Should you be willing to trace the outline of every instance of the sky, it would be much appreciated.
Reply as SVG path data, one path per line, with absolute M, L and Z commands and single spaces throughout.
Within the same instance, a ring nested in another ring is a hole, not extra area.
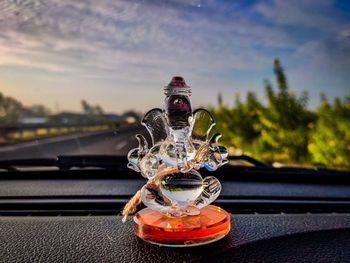
M 248 91 L 254 91 L 260 99 L 264 99 L 264 79 L 274 80 L 272 65 L 274 58 L 279 58 L 286 72 L 290 89 L 298 95 L 305 90 L 309 93 L 309 108 L 316 108 L 319 103 L 320 93 L 325 93 L 329 99 L 350 95 L 350 2 L 325 0 L 283 1 L 272 0 L 262 1 L 229 1 L 215 0 L 142 1 L 88 0 L 84 1 L 40 0 L 0 0 L 0 92 L 17 98 L 26 105 L 43 104 L 55 111 L 69 110 L 74 111 L 81 110 L 80 100 L 84 99 L 93 104 L 99 104 L 108 112 L 120 113 L 129 109 L 145 111 L 153 107 L 162 107 L 164 97 L 163 88 L 174 75 L 182 75 L 192 90 L 192 103 L 194 107 L 201 105 L 216 105 L 218 93 L 222 92 L 224 104 L 232 106 L 235 94 L 239 93 L 243 99 Z

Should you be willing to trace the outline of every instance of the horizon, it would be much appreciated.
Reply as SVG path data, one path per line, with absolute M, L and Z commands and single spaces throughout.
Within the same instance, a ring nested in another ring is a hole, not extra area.
M 217 105 L 218 92 L 222 94 L 224 104 L 233 105 L 235 93 L 240 93 L 243 100 L 248 91 L 254 91 L 260 101 L 265 102 L 264 79 L 269 79 L 276 87 L 273 72 L 273 59 L 279 58 L 286 74 L 290 90 L 299 95 L 305 90 L 309 93 L 309 108 L 314 109 L 319 105 L 321 92 L 329 98 L 349 96 L 350 74 L 350 4 L 345 1 L 312 0 L 299 2 L 297 6 L 291 2 L 277 1 L 234 3 L 227 1 L 204 1 L 196 0 L 184 1 L 112 1 L 64 3 L 58 0 L 52 1 L 49 6 L 44 0 L 16 2 L 0 2 L 0 91 L 19 100 L 25 105 L 42 104 L 54 111 L 81 111 L 80 101 L 84 99 L 93 105 L 98 104 L 107 112 L 119 114 L 129 110 L 144 112 L 154 107 L 161 107 L 164 99 L 163 89 L 174 75 L 182 75 L 192 90 L 191 99 L 194 107 L 201 105 Z

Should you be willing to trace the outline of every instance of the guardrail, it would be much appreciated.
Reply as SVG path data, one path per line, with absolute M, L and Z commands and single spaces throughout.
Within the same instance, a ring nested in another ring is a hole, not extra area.
M 12 143 L 18 141 L 30 140 L 33 139 L 61 135 L 70 133 L 85 132 L 90 132 L 111 129 L 110 125 L 103 123 L 95 123 L 93 124 L 60 124 L 56 125 L 52 124 L 35 124 L 13 125 L 0 125 L 0 143 Z

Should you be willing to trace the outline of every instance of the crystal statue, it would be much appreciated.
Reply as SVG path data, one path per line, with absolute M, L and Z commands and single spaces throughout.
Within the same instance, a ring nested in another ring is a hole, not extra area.
M 143 239 L 153 243 L 169 246 L 184 246 L 205 244 L 216 240 L 226 235 L 229 230 L 229 215 L 221 208 L 210 205 L 218 196 L 221 190 L 221 185 L 218 179 L 213 176 L 207 176 L 203 179 L 198 170 L 203 167 L 212 172 L 227 163 L 227 149 L 219 145 L 218 141 L 221 135 L 217 133 L 208 138 L 212 128 L 215 124 L 214 118 L 207 110 L 203 109 L 192 110 L 190 99 L 191 91 L 182 77 L 177 76 L 172 78 L 171 82 L 165 88 L 165 105 L 164 110 L 157 108 L 148 111 L 142 121 L 142 125 L 146 127 L 152 139 L 152 145 L 148 145 L 147 140 L 140 134 L 136 135 L 139 146 L 128 153 L 128 167 L 141 174 L 149 181 L 142 188 L 129 202 L 125 207 L 123 212 L 125 221 L 127 215 L 135 211 L 137 205 L 141 202 L 148 207 L 136 214 L 134 218 L 135 234 Z M 223 228 L 216 231 L 207 231 L 211 225 L 217 226 L 220 222 Z M 157 233 L 164 229 L 163 237 L 158 237 L 163 233 Z

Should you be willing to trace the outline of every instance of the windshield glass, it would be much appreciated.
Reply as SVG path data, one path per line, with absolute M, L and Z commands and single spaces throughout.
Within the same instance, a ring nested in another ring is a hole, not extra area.
M 199 0 L 163 1 L 80 1 L 42 0 L 10 1 L 0 2 L 0 159 L 39 158 L 70 154 L 103 154 L 124 155 L 138 144 L 134 136 L 137 132 L 148 136 L 140 121 L 144 113 L 151 108 L 164 108 L 164 87 L 173 76 L 183 76 L 192 90 L 192 108 L 204 107 L 212 112 L 217 124 L 213 131 L 223 133 L 219 142 L 227 147 L 230 155 L 248 155 L 276 166 L 296 166 L 350 169 L 350 73 L 350 6 L 348 1 L 314 0 L 295 3 L 291 1 L 221 1 Z

